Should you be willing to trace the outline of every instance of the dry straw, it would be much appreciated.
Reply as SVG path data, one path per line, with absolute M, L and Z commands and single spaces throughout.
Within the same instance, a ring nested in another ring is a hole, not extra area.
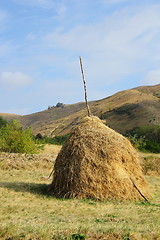
M 67 141 L 62 148 L 55 162 L 53 181 L 50 188 L 53 195 L 62 198 L 89 198 L 101 200 L 108 200 L 112 199 L 119 200 L 147 200 L 150 196 L 150 190 L 141 170 L 138 156 L 136 151 L 132 146 L 129 140 L 105 125 L 102 122 L 99 118 L 91 116 L 93 117 L 86 117 L 83 122 L 76 127 Z

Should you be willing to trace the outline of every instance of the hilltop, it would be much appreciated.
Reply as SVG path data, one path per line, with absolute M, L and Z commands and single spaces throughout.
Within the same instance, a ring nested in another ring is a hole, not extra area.
M 0 113 L 0 116 L 5 119 L 7 120 L 16 119 L 20 117 L 21 115 L 14 114 L 6 113 Z
M 143 125 L 160 125 L 160 84 L 152 86 L 143 86 L 127 90 L 122 91 L 115 94 L 106 98 L 99 100 L 90 102 L 90 107 L 92 114 L 97 116 L 104 120 L 107 125 L 119 132 L 124 134 L 127 130 L 131 130 L 135 127 Z M 53 136 L 56 135 L 63 135 L 69 133 L 73 127 L 79 123 L 86 114 L 85 102 L 80 103 L 64 105 L 63 107 L 52 107 L 47 110 L 28 115 L 20 116 L 10 116 L 10 118 L 16 117 L 20 120 L 24 127 L 31 127 L 34 134 L 40 133 L 43 135 Z

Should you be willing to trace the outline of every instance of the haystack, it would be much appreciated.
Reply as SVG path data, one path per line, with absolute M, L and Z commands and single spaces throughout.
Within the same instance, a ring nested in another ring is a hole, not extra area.
M 103 124 L 99 118 L 91 116 L 93 117 L 86 117 L 83 122 L 76 127 L 62 148 L 56 160 L 54 168 L 54 175 L 52 184 L 50 189 L 54 196 L 62 198 L 88 198 L 102 200 L 108 200 L 112 199 L 119 200 L 146 200 L 150 197 L 150 193 L 148 185 L 142 173 L 137 153 L 131 144 L 130 141 L 120 134 Z

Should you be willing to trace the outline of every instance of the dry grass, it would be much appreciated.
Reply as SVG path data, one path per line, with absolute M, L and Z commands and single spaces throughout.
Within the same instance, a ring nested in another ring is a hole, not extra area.
M 62 146 L 58 145 L 51 145 L 47 144 L 43 147 L 45 148 L 41 151 L 41 154 L 45 155 L 50 154 L 55 154 L 57 157 L 57 155 L 59 152 Z
M 37 168 L 46 168 L 51 170 L 49 171 L 52 171 L 55 160 L 61 148 L 61 146 L 57 145 L 45 145 L 44 149 L 39 152 L 41 153 L 37 154 L 27 154 L 11 153 L 13 154 L 3 152 L 1 153 L 0 154 L 0 168 L 4 170 L 8 170 L 17 169 L 17 170 L 22 169 L 30 170 L 31 169 L 36 171 Z
M 142 159 L 142 169 L 144 173 L 144 174 L 148 175 L 155 176 L 155 175 L 160 176 L 160 154 L 157 154 L 141 153 Z
M 159 228 L 160 222 L 159 216 L 160 216 L 160 176 L 148 176 L 147 179 L 151 187 L 153 194 L 153 198 L 151 203 L 139 202 L 140 203 L 131 202 L 125 203 L 113 201 L 106 201 L 100 202 L 87 199 L 80 200 L 76 199 L 71 199 L 67 200 L 54 198 L 48 195 L 48 185 L 52 181 L 47 179 L 50 172 L 51 165 L 48 164 L 41 159 L 41 164 L 35 168 L 34 160 L 24 160 L 25 169 L 20 163 L 18 157 L 13 160 L 19 165 L 18 169 L 12 167 L 13 165 L 6 169 L 2 169 L 2 163 L 0 170 L 0 201 L 1 205 L 0 210 L 0 240 L 70 240 L 73 233 L 82 233 L 86 235 L 88 240 L 160 240 L 160 232 Z
M 131 203 L 110 202 L 112 201 L 104 202 L 93 201 L 88 199 L 82 200 L 69 199 L 71 200 L 57 199 L 47 195 L 47 190 L 49 182 L 46 178 L 49 172 L 47 169 L 37 169 L 37 172 L 30 170 L 11 170 L 10 171 L 0 170 L 0 199 L 1 203 L 0 214 L 0 239 L 12 239 L 16 240 L 21 239 L 36 239 L 46 240 L 55 239 L 68 239 L 74 233 L 82 233 L 89 237 L 86 239 L 108 239 L 107 235 L 111 237 L 110 239 L 135 239 L 128 236 L 134 235 L 133 236 L 139 235 L 145 239 L 158 239 L 158 235 L 160 238 L 159 226 L 160 222 L 159 218 L 160 210 L 160 201 L 158 197 L 160 193 L 160 178 L 156 177 L 149 177 L 148 179 L 154 192 L 154 197 L 151 204 L 146 204 L 142 202 L 138 203 L 130 202 Z

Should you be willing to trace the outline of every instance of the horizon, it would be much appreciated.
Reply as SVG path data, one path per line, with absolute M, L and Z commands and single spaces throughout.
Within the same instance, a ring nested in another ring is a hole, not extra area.
M 40 112 L 42 112 L 48 110 L 49 107 L 56 107 L 56 105 L 58 102 L 54 105 L 52 105 L 46 106 L 46 109 L 40 109 L 39 111 L 26 114 L 18 114 L 14 113 L 2 112 L 4 113 L 0 112 L 0 114 L 4 115 L 2 114 L 15 115 L 22 116 L 34 114 Z M 114 93 L 113 94 L 103 98 L 99 99 L 94 99 L 88 102 L 88 103 L 96 101 L 100 101 L 106 98 L 110 97 L 115 94 L 120 93 L 118 92 L 130 90 L 138 87 L 150 87 L 158 85 L 160 85 L 160 84 L 155 84 L 153 85 L 137 86 L 133 88 L 127 89 L 122 90 Z M 62 103 L 65 105 L 72 105 L 82 103 L 86 104 L 85 103 L 85 98 L 84 101 L 80 101 L 71 103 Z M 3 117 L 2 115 L 1 117 Z
M 2 0 L 0 7 L 0 32 L 1 36 L 0 41 L 0 93 L 1 97 L 0 106 L 0 112 L 5 113 L 21 115 L 26 115 L 42 111 L 48 107 L 54 105 L 58 102 L 69 104 L 84 102 L 84 96 L 83 85 L 79 61 L 79 56 L 82 56 L 85 77 L 87 82 L 88 97 L 88 101 L 93 101 L 102 99 L 121 91 L 141 86 L 145 86 L 156 85 L 160 83 L 160 48 L 159 44 L 160 32 L 160 4 L 158 0 L 133 0 L 94 0 L 96 1 L 84 0 Z

